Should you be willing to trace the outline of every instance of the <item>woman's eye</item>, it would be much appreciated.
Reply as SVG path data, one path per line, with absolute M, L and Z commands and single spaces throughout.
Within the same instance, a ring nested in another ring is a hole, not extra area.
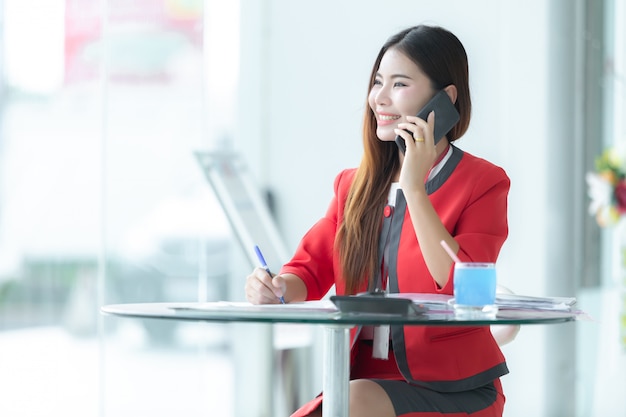
M 376 79 L 375 81 L 374 79 L 373 85 L 381 85 L 382 83 L 380 80 Z
M 407 85 L 401 82 L 396 82 L 395 84 L 394 82 L 394 87 L 403 87 Z

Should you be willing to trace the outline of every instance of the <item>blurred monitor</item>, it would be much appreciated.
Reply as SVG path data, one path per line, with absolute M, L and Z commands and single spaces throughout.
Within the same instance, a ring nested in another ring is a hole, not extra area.
M 268 206 L 260 190 L 253 180 L 250 171 L 240 156 L 232 152 L 202 152 L 198 151 L 195 155 L 206 177 L 217 197 L 234 232 L 239 245 L 250 263 L 250 267 L 261 266 L 254 249 L 255 244 L 259 246 L 270 269 L 276 272 L 288 259 L 288 253 Z

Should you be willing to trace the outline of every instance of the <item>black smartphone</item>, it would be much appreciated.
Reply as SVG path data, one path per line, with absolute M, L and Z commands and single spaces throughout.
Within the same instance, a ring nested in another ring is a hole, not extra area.
M 417 116 L 427 121 L 428 114 L 432 111 L 435 110 L 435 123 L 434 132 L 435 144 L 452 129 L 452 127 L 459 121 L 460 116 L 445 90 L 439 90 L 433 97 L 419 112 Z M 400 136 L 396 136 L 395 142 L 402 152 L 405 153 L 406 148 L 404 139 Z

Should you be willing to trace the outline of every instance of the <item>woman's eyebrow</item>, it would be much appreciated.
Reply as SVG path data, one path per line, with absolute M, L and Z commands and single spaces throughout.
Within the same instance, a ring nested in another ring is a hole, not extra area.
M 391 79 L 395 79 L 399 78 L 411 80 L 413 79 L 409 76 L 405 74 L 393 74 L 388 77 Z M 380 73 L 376 73 L 376 78 L 381 77 L 382 79 L 382 75 Z

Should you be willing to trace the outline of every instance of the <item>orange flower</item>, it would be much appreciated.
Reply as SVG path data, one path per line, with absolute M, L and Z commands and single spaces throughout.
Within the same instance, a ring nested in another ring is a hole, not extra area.
M 608 170 L 603 170 L 598 173 L 602 178 L 610 184 L 612 185 L 616 185 L 618 181 L 618 178 L 614 171 Z

